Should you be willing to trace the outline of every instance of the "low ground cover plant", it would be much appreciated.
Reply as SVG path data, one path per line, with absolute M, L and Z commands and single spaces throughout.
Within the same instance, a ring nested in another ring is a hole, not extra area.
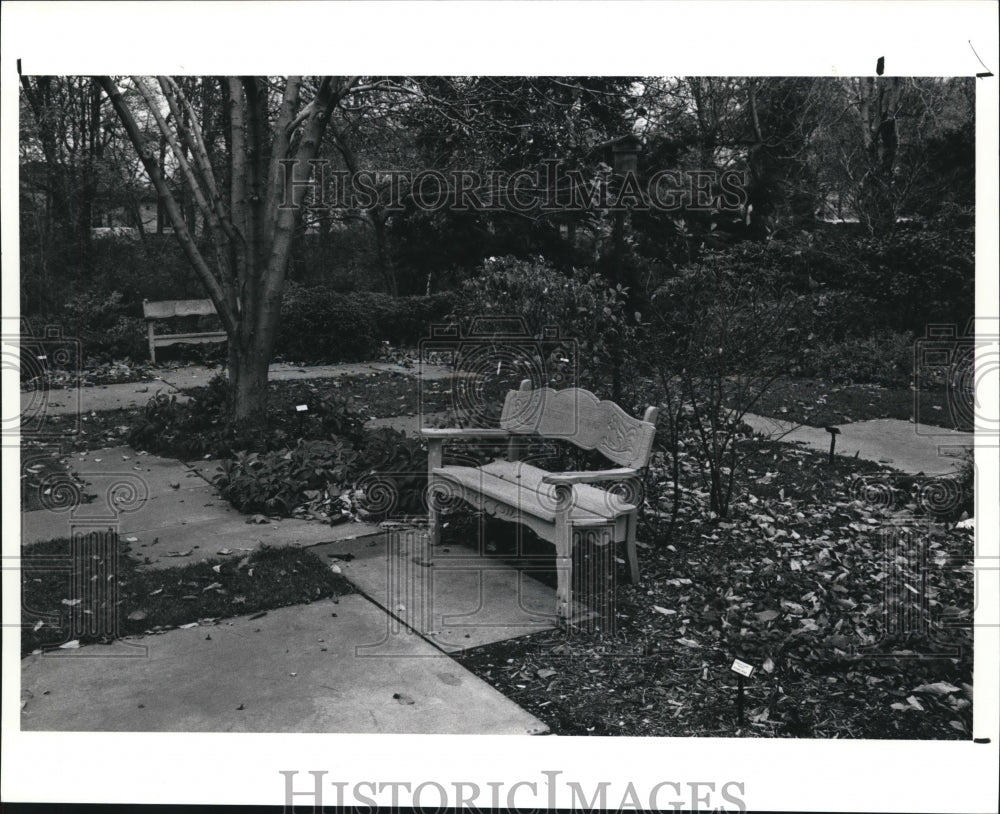
M 354 444 L 362 437 L 364 416 L 358 404 L 334 388 L 299 383 L 286 387 L 272 387 L 268 408 L 268 430 L 250 430 L 225 421 L 229 385 L 225 378 L 217 376 L 205 387 L 192 389 L 181 398 L 163 393 L 156 394 L 133 420 L 127 442 L 135 448 L 185 460 L 202 457 L 227 457 L 239 451 L 265 452 L 285 448 L 302 438 L 321 440 L 336 436 Z

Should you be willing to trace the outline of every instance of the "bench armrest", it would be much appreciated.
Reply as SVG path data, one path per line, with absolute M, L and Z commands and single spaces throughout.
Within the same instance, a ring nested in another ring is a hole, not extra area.
M 638 476 L 640 471 L 632 468 L 617 468 L 606 470 L 575 472 L 555 473 L 544 476 L 542 482 L 548 484 L 564 484 L 568 485 L 592 483 L 619 480 Z
M 427 439 L 452 439 L 481 437 L 486 438 L 508 438 L 511 434 L 508 430 L 497 428 L 422 428 L 418 431 L 420 436 Z

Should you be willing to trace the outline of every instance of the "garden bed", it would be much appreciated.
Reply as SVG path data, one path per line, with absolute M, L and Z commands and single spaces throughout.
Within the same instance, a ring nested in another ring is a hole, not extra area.
M 917 392 L 907 387 L 888 387 L 876 384 L 837 384 L 821 379 L 784 379 L 775 383 L 752 408 L 751 412 L 799 424 L 817 427 L 832 426 L 873 419 L 890 418 L 964 431 L 972 431 L 968 420 L 962 417 L 969 412 L 963 408 L 952 408 L 948 393 L 944 388 L 926 389 Z
M 858 476 L 896 478 L 896 473 L 859 461 L 839 460 L 831 467 L 823 455 L 775 443 L 746 442 L 749 484 L 735 499 L 731 517 L 720 522 L 705 512 L 705 500 L 690 492 L 672 537 L 640 549 L 642 585 L 618 585 L 616 629 L 603 636 L 546 632 L 470 650 L 459 658 L 462 664 L 548 724 L 555 734 L 959 739 L 971 737 L 973 542 L 970 532 L 920 516 L 918 506 L 905 500 L 885 508 L 859 487 Z M 737 656 L 758 668 L 746 686 L 745 723 L 736 722 L 736 674 L 728 669 Z M 930 630 L 915 626 L 892 629 L 898 619 L 916 619 Z M 929 616 L 918 611 L 926 598 Z

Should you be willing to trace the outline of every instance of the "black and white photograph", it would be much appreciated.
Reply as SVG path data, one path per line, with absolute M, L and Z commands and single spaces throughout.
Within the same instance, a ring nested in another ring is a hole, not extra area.
M 997 301 L 997 35 L 988 3 L 353 3 L 299 4 L 5 4 L 3 64 L 3 707 L 4 803 L 249 803 L 285 807 L 623 810 L 996 811 L 1000 604 L 997 527 L 1000 313 Z M 775 64 L 783 14 L 810 31 Z M 824 28 L 859 40 L 815 39 Z

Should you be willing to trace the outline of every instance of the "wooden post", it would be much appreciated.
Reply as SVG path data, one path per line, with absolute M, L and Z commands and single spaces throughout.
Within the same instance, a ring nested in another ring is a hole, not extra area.
M 637 585 L 640 580 L 639 569 L 636 546 L 636 530 L 638 517 L 636 511 L 627 516 L 626 547 L 626 557 L 629 569 L 630 582 Z
M 829 464 L 833 466 L 836 441 L 836 437 L 841 431 L 836 427 L 829 426 L 824 429 L 830 434 L 831 440 L 829 455 Z
M 522 440 L 517 434 L 512 434 L 508 442 L 507 457 L 508 461 L 516 461 L 520 460 Z M 519 392 L 528 392 L 532 390 L 532 384 L 529 379 L 525 379 L 520 382 Z
M 572 485 L 558 484 L 555 488 L 557 503 L 555 520 L 556 530 L 555 536 L 557 584 L 557 620 L 560 625 L 567 625 L 572 618 L 572 563 L 573 531 L 570 520 L 573 492 Z
M 155 341 L 154 326 L 152 321 L 147 321 L 147 336 L 148 340 L 151 363 L 155 365 L 156 362 L 155 357 Z
M 742 726 L 744 722 L 744 677 L 738 674 L 737 716 L 738 725 Z
M 435 504 L 434 485 L 434 470 L 441 467 L 443 457 L 442 446 L 443 442 L 441 438 L 436 439 L 432 438 L 428 440 L 428 478 L 427 493 L 429 518 L 429 534 L 431 547 L 440 545 L 441 539 L 440 516 Z

